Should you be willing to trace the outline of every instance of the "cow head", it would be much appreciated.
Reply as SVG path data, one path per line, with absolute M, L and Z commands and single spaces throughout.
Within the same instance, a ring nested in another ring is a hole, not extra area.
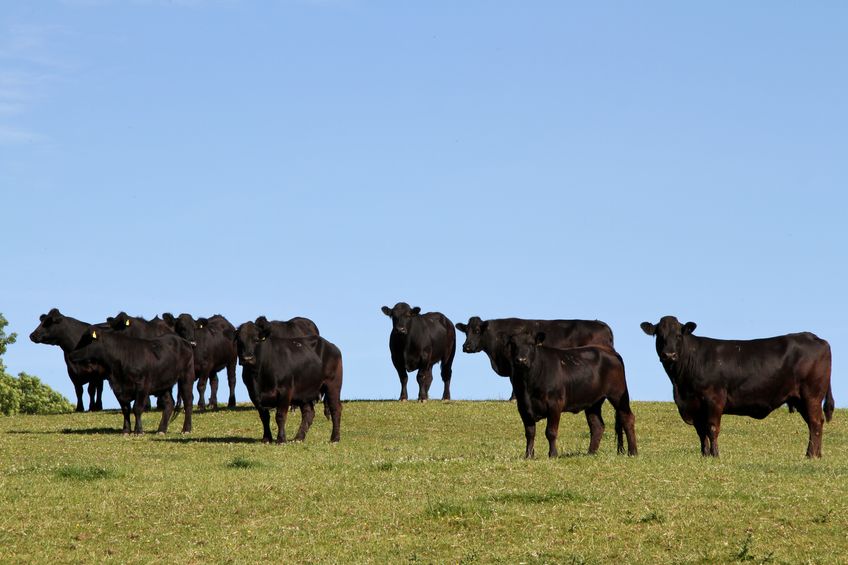
M 189 341 L 192 346 L 196 346 L 196 335 L 195 331 L 197 324 L 190 314 L 183 313 L 177 317 L 174 323 L 174 330 L 179 336 L 188 341 Z
M 511 361 L 514 366 L 526 368 L 531 367 L 535 359 L 537 347 L 543 343 L 546 337 L 544 332 L 521 332 L 508 338 L 508 349 Z
M 64 326 L 65 318 L 57 308 L 53 308 L 46 314 L 40 315 L 40 324 L 29 336 L 34 343 L 40 343 L 52 345 L 58 345 L 59 343 L 61 328 Z
M 392 319 L 393 330 L 403 335 L 408 334 L 413 319 L 420 315 L 421 307 L 410 307 L 406 302 L 399 302 L 392 308 L 383 305 L 382 312 Z
M 458 323 L 454 326 L 466 335 L 466 339 L 462 347 L 463 352 L 468 353 L 476 353 L 483 350 L 483 335 L 486 331 L 488 327 L 488 322 L 481 320 L 481 318 L 474 316 L 469 319 L 468 324 Z
M 648 335 L 656 337 L 655 343 L 657 354 L 662 362 L 676 362 L 679 358 L 683 351 L 683 340 L 684 336 L 692 333 L 696 327 L 695 322 L 688 322 L 682 325 L 675 316 L 664 316 L 656 325 L 649 322 L 643 322 L 640 326 L 644 332 Z
M 267 339 L 270 334 L 270 327 L 260 328 L 255 322 L 245 322 L 237 328 L 235 336 L 239 361 L 242 366 L 254 366 L 256 363 L 256 351 L 259 344 Z
M 74 349 L 68 356 L 69 360 L 80 368 L 86 370 L 93 370 L 99 368 L 98 359 L 102 341 L 103 329 L 95 326 L 89 326 L 82 335 Z
M 161 315 L 163 321 L 172 329 L 175 329 L 176 319 L 171 313 L 167 312 L 166 312 Z
M 108 325 L 112 330 L 117 331 L 122 331 L 129 327 L 133 322 L 132 318 L 125 312 L 121 311 L 114 317 L 108 317 L 106 321 Z

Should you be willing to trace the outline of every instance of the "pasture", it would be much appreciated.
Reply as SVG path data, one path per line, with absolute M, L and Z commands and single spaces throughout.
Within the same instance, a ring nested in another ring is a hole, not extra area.
M 694 429 L 681 422 L 673 403 L 633 402 L 640 456 L 632 458 L 615 454 L 612 409 L 605 405 L 606 431 L 597 456 L 584 456 L 589 434 L 583 415 L 564 415 L 560 427 L 560 458 L 547 460 L 543 421 L 537 427 L 537 460 L 524 461 L 524 435 L 514 402 L 411 402 L 345 401 L 340 444 L 329 444 L 330 424 L 319 412 L 304 444 L 262 445 L 260 422 L 252 406 L 195 415 L 194 434 L 180 436 L 181 414 L 164 437 L 153 434 L 158 414 L 145 414 L 146 436 L 126 438 L 119 433 L 120 413 L 0 417 L 0 562 L 231 563 L 255 562 L 374 563 L 617 563 L 835 563 L 848 561 L 848 410 L 839 409 L 824 430 L 823 460 L 806 461 L 807 429 L 800 416 L 781 408 L 764 421 L 728 416 L 722 422 L 720 459 L 702 458 Z M 286 427 L 291 438 L 301 416 L 293 412 Z

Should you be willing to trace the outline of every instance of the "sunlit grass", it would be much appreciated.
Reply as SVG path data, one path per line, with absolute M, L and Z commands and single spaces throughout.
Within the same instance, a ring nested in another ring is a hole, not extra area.
M 608 426 L 597 456 L 585 456 L 589 436 L 583 415 L 563 415 L 560 433 L 561 458 L 525 461 L 523 430 L 514 404 L 503 402 L 349 402 L 344 405 L 341 444 L 329 444 L 330 423 L 318 416 L 304 444 L 262 445 L 259 417 L 250 409 L 195 414 L 194 434 L 181 436 L 179 419 L 167 435 L 121 436 L 119 413 L 0 417 L 0 563 L 66 562 L 167 563 L 233 562 L 512 563 L 844 563 L 848 549 L 848 411 L 839 410 L 825 427 L 823 460 L 805 460 L 807 433 L 800 416 L 781 409 L 764 421 L 726 416 L 722 426 L 720 459 L 701 458 L 695 430 L 683 423 L 670 403 L 634 403 L 640 455 L 634 458 L 616 455 L 611 410 L 603 413 Z M 539 427 L 537 453 L 547 452 L 543 425 Z M 292 413 L 287 431 L 293 438 L 300 416 Z M 145 418 L 152 432 L 157 417 Z

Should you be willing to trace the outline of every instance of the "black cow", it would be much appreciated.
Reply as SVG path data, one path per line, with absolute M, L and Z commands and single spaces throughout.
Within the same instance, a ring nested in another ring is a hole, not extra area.
M 310 319 L 303 317 L 295 317 L 287 321 L 270 321 L 264 316 L 259 316 L 255 321 L 256 326 L 263 331 L 270 331 L 269 335 L 273 337 L 290 338 L 311 336 L 320 334 L 316 324 Z
M 199 318 L 195 320 L 188 314 L 183 313 L 175 319 L 174 327 L 177 335 L 189 341 L 194 347 L 194 367 L 197 380 L 198 402 L 198 409 L 202 411 L 206 408 L 205 394 L 207 382 L 211 382 L 211 390 L 209 404 L 213 409 L 217 409 L 218 372 L 226 367 L 229 390 L 228 409 L 236 406 L 235 391 L 236 379 L 235 370 L 237 359 L 235 340 L 235 327 L 221 315 L 215 315 L 209 318 Z
M 824 416 L 830 422 L 834 408 L 831 386 L 831 351 L 828 342 L 808 332 L 751 340 L 722 340 L 692 335 L 696 325 L 693 321 L 682 324 L 673 316 L 664 316 L 657 325 L 645 321 L 640 326 L 647 335 L 656 336 L 655 345 L 658 356 L 673 386 L 673 396 L 682 420 L 695 427 L 700 439 L 702 455 L 719 456 L 717 441 L 722 414 L 741 415 L 762 419 L 785 402 L 800 413 L 810 429 L 806 457 L 821 457 L 823 417 L 822 404 L 824 400 Z
M 335 345 L 318 336 L 291 338 L 275 338 L 268 327 L 261 329 L 253 322 L 245 322 L 236 331 L 239 360 L 243 367 L 242 377 L 252 402 L 257 409 L 263 426 L 263 442 L 268 443 L 272 440 L 270 425 L 270 408 L 276 408 L 276 421 L 278 428 L 277 443 L 286 442 L 285 423 L 290 406 L 300 407 L 302 417 L 301 424 L 294 440 L 303 441 L 314 418 L 314 402 L 323 396 L 325 416 L 332 419 L 331 442 L 338 442 L 340 438 L 340 421 L 342 408 L 340 397 L 343 370 L 341 353 Z
M 618 454 L 624 453 L 622 432 L 627 435 L 628 455 L 636 455 L 635 417 L 630 408 L 623 360 L 615 351 L 604 347 L 592 346 L 564 349 L 543 346 L 547 341 L 545 332 L 524 332 L 507 338 L 510 361 L 512 366 L 510 379 L 515 392 L 518 410 L 525 428 L 526 445 L 525 458 L 534 458 L 535 422 L 547 418 L 546 435 L 549 442 L 549 457 L 557 456 L 556 442 L 561 413 L 565 411 L 575 413 L 585 410 L 591 433 L 589 453 L 596 453 L 603 433 L 601 410 L 604 400 L 609 400 L 615 410 L 615 424 Z
M 469 319 L 468 324 L 457 323 L 456 328 L 467 335 L 462 350 L 467 353 L 485 352 L 489 358 L 492 367 L 497 375 L 509 378 L 512 365 L 509 358 L 507 346 L 508 337 L 527 332 L 546 332 L 546 346 L 563 349 L 588 345 L 595 345 L 614 349 L 612 331 L 606 323 L 596 320 L 528 320 L 517 318 L 511 318 L 484 320 L 475 316 Z M 515 398 L 514 390 L 510 400 Z M 590 421 L 590 429 L 594 425 Z M 587 420 L 590 415 L 587 411 Z
M 444 385 L 443 400 L 450 400 L 450 384 L 452 373 L 452 363 L 455 355 L 456 337 L 454 328 L 450 320 L 444 315 L 438 312 L 420 313 L 420 307 L 411 308 L 406 302 L 399 302 L 392 308 L 382 306 L 382 312 L 393 320 L 389 343 L 392 363 L 398 374 L 401 384 L 400 401 L 407 400 L 407 372 L 418 370 L 416 378 L 419 386 L 418 401 L 427 401 L 433 377 L 432 366 L 440 362 L 440 372 Z
M 124 421 L 122 430 L 124 434 L 130 433 L 130 409 L 135 413 L 135 434 L 143 434 L 141 418 L 148 397 L 152 394 L 162 398 L 164 402 L 162 418 L 158 429 L 159 433 L 165 433 L 174 409 L 174 401 L 171 390 L 178 383 L 179 393 L 185 405 L 185 418 L 182 433 L 190 432 L 192 428 L 192 389 L 194 374 L 192 347 L 185 340 L 173 334 L 151 339 L 131 337 L 122 333 L 105 331 L 90 325 L 68 358 L 79 366 L 100 367 L 108 372 L 110 385 L 121 407 Z
M 89 324 L 68 316 L 64 316 L 57 308 L 53 308 L 46 314 L 40 315 L 40 324 L 30 335 L 30 339 L 35 343 L 40 343 L 59 346 L 63 352 L 68 374 L 74 386 L 77 400 L 76 411 L 83 412 L 83 385 L 88 383 L 88 392 L 90 400 L 89 411 L 97 411 L 102 410 L 102 400 L 103 382 L 107 375 L 101 368 L 80 367 L 70 361 L 69 356 L 89 326 Z

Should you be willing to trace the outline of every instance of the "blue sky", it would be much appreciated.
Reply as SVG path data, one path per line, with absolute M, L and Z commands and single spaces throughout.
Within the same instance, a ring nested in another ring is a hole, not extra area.
M 670 385 L 639 323 L 669 314 L 698 323 L 700 336 L 746 339 L 809 329 L 830 342 L 834 353 L 833 382 L 837 406 L 848 406 L 846 309 L 848 132 L 848 7 L 844 3 L 726 2 L 703 4 L 672 2 L 564 2 L 172 1 L 6 1 L 0 9 L 0 208 L 5 238 L 0 308 L 20 338 L 4 358 L 11 371 L 28 371 L 73 398 L 59 349 L 28 342 L 40 314 L 52 308 L 94 323 L 121 310 L 150 317 L 163 311 L 226 315 L 235 324 L 262 314 L 275 318 L 310 316 L 345 355 L 344 398 L 396 398 L 400 388 L 388 354 L 389 321 L 379 308 L 403 300 L 463 322 L 469 317 L 600 318 L 612 326 L 635 399 L 671 400 Z M 484 356 L 458 353 L 454 366 L 453 398 L 506 398 L 509 383 L 493 374 Z M 442 394 L 438 376 L 430 394 Z

